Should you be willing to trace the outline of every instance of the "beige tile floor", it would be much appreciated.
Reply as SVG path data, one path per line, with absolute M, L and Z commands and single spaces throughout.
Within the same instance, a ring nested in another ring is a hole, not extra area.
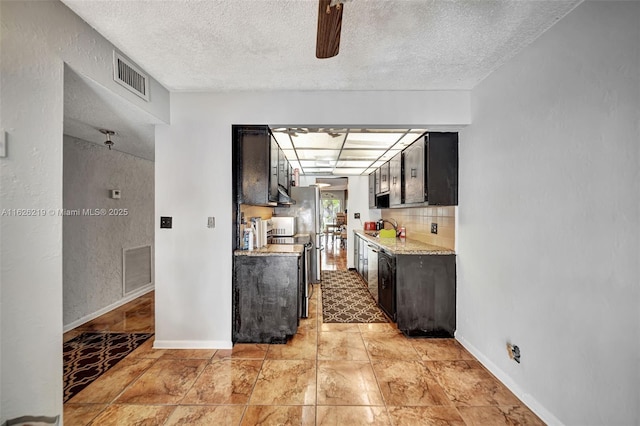
M 80 425 L 357 425 L 537 425 L 544 424 L 454 339 L 407 339 L 391 324 L 331 324 L 322 322 L 320 287 L 316 286 L 310 318 L 301 321 L 299 332 L 287 345 L 238 344 L 231 350 L 154 350 L 150 339 L 64 405 L 64 425 Z M 66 334 L 65 341 L 86 330 L 153 331 L 153 292 L 130 303 Z

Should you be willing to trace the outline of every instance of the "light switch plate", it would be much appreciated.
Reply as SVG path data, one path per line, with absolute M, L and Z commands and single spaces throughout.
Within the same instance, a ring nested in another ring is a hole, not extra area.
M 7 155 L 7 141 L 6 132 L 2 129 L 0 129 L 0 157 L 5 158 Z
M 209 228 L 215 228 L 215 217 L 208 217 L 207 226 Z
M 160 228 L 172 228 L 172 217 L 165 217 L 161 216 L 160 221 Z

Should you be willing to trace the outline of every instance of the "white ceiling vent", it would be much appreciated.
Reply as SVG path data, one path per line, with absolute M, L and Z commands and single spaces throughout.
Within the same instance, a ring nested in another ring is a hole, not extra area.
M 114 81 L 115 81 L 148 102 L 149 101 L 148 80 L 148 76 L 132 63 L 114 50 Z

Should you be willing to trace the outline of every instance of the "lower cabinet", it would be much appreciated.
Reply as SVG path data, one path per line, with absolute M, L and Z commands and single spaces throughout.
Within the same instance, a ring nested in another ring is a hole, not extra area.
M 274 255 L 264 256 L 249 256 L 242 255 L 234 257 L 233 302 L 233 322 L 232 339 L 234 343 L 284 343 L 297 332 L 299 320 L 298 315 L 298 309 L 301 273 L 301 257 L 297 256 Z
M 455 255 L 396 255 L 396 319 L 398 328 L 407 336 L 453 337 L 456 327 L 456 266 Z
M 395 256 L 389 254 L 381 250 L 378 253 L 378 303 L 380 308 L 394 321 L 396 321 L 396 300 L 395 287 L 396 283 L 395 272 Z

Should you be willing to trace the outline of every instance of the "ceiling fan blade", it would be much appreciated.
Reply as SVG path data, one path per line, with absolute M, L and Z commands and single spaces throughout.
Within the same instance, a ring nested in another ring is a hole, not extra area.
M 330 7 L 331 0 L 319 0 L 317 38 L 316 57 L 321 59 L 336 56 L 339 52 L 343 5 Z

